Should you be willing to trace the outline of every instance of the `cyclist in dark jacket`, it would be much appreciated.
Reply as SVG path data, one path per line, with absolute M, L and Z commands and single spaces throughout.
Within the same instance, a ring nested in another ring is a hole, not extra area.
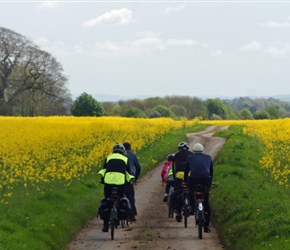
M 181 142 L 178 146 L 178 152 L 174 155 L 173 162 L 173 166 L 172 171 L 173 169 L 174 187 L 174 191 L 171 195 L 170 198 L 170 202 L 172 202 L 172 204 L 176 212 L 176 220 L 180 223 L 182 219 L 181 212 L 182 202 L 181 195 L 180 195 L 182 191 L 181 186 L 182 183 L 184 178 L 184 173 L 186 164 L 186 160 L 188 156 L 193 154 L 192 152 L 188 150 L 189 148 L 187 142 Z
M 130 172 L 135 178 L 135 184 L 138 179 L 141 173 L 141 169 L 142 169 L 141 165 L 136 154 L 132 151 L 131 144 L 127 142 L 124 142 L 123 144 L 126 150 L 126 155 L 129 160 Z M 129 182 L 125 193 L 127 198 L 129 199 L 131 206 L 132 209 L 128 219 L 131 222 L 137 221 L 136 220 L 135 216 L 137 215 L 137 210 L 135 204 L 135 195 L 134 184 L 132 181 L 130 184 Z
M 203 201 L 205 212 L 205 223 L 204 232 L 210 232 L 209 224 L 210 220 L 211 211 L 209 203 L 209 191 L 211 186 L 213 175 L 213 164 L 211 156 L 203 153 L 204 149 L 203 145 L 199 143 L 196 143 L 193 148 L 194 154 L 188 157 L 186 162 L 184 183 L 188 183 L 188 188 L 191 193 L 194 189 L 194 185 L 201 184 L 207 187 L 206 191 L 204 194 L 204 203 Z M 191 201 L 191 204 L 194 204 L 194 201 Z M 188 176 L 189 172 L 191 174 Z
M 101 182 L 104 184 L 104 194 L 105 198 L 110 198 L 113 187 L 118 187 L 118 196 L 123 198 L 128 182 L 127 175 L 132 173 L 130 171 L 129 161 L 125 154 L 126 154 L 125 147 L 121 144 L 116 144 L 113 148 L 113 153 L 106 158 L 103 165 L 103 169 L 99 172 L 102 176 Z M 104 219 L 102 232 L 108 232 L 108 219 Z

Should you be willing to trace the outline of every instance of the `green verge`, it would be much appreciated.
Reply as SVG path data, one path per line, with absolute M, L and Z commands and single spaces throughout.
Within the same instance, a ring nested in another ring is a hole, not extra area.
M 213 212 L 213 222 L 226 249 L 231 250 L 257 250 L 269 248 L 274 249 L 290 249 L 289 235 L 290 233 L 290 219 L 289 215 L 290 209 L 289 196 L 289 192 L 282 186 L 269 179 L 260 167 L 259 162 L 263 153 L 263 146 L 258 139 L 244 134 L 241 126 L 233 126 L 227 131 L 218 132 L 218 136 L 223 136 L 227 138 L 227 142 L 215 160 L 214 165 L 214 179 L 215 185 L 212 186 L 211 195 L 211 204 Z
M 0 250 L 53 250 L 64 249 L 69 242 L 77 233 L 79 229 L 85 225 L 87 221 L 96 215 L 99 203 L 103 195 L 103 186 L 99 182 L 100 177 L 96 174 L 100 166 L 96 166 L 92 174 L 87 176 L 87 179 L 73 184 L 69 187 L 65 187 L 54 184 L 53 190 L 40 197 L 36 192 L 26 196 L 23 186 L 14 187 L 13 194 L 8 205 L 2 205 L 0 208 Z M 171 131 L 165 135 L 163 139 L 150 146 L 145 150 L 137 152 L 139 158 L 142 165 L 142 175 L 156 166 L 158 162 L 165 160 L 167 155 L 176 151 L 178 144 L 182 141 L 186 141 L 186 134 L 205 129 L 206 125 L 198 124 L 192 127 Z

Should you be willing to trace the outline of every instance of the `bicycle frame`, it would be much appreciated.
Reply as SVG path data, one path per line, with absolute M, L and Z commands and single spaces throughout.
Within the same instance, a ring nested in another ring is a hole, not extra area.
M 204 197 L 205 187 L 199 184 L 194 188 L 194 196 L 196 203 L 195 212 L 195 216 L 196 224 L 198 228 L 198 235 L 199 239 L 202 239 L 202 228 L 204 227 L 205 217 L 204 207 L 203 205 Z
M 187 219 L 189 215 L 189 205 L 188 192 L 188 188 L 186 184 L 182 184 L 181 189 L 182 187 L 182 206 L 184 218 L 184 226 L 186 229 L 187 225 Z
M 113 241 L 114 237 L 114 229 L 117 228 L 118 220 L 118 210 L 117 210 L 119 199 L 118 192 L 118 188 L 114 187 L 113 189 L 112 187 L 111 201 L 112 206 L 111 209 L 109 222 L 109 226 L 111 230 L 111 238 Z

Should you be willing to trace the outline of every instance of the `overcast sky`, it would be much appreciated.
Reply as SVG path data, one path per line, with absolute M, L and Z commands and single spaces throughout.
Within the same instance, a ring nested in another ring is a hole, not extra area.
M 68 87 L 74 96 L 86 92 L 90 94 L 105 94 L 131 97 L 148 96 L 183 95 L 202 97 L 272 96 L 290 94 L 290 1 L 125 1 L 110 1 L 0 1 L 0 26 L 10 29 L 27 37 L 44 50 L 52 54 L 62 64 L 65 74 L 69 79 Z

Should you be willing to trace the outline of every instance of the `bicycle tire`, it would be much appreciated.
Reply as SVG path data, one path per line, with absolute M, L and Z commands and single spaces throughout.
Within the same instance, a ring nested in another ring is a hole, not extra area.
M 174 211 L 172 206 L 170 205 L 168 205 L 168 216 L 169 218 L 173 218 Z
M 188 207 L 186 206 L 185 205 L 183 209 L 184 221 L 184 227 L 187 228 L 187 224 L 188 212 Z
M 184 220 L 184 227 L 187 228 L 187 221 L 189 214 L 189 203 L 188 194 L 187 192 L 183 192 L 182 195 L 182 205 Z
M 111 218 L 110 228 L 111 240 L 114 240 L 114 236 L 115 224 L 115 219 L 113 218 Z
M 198 238 L 201 239 L 202 239 L 202 233 L 203 223 L 203 219 L 202 212 L 200 211 L 198 211 L 198 216 L 197 221 L 198 219 L 197 223 L 198 227 Z

